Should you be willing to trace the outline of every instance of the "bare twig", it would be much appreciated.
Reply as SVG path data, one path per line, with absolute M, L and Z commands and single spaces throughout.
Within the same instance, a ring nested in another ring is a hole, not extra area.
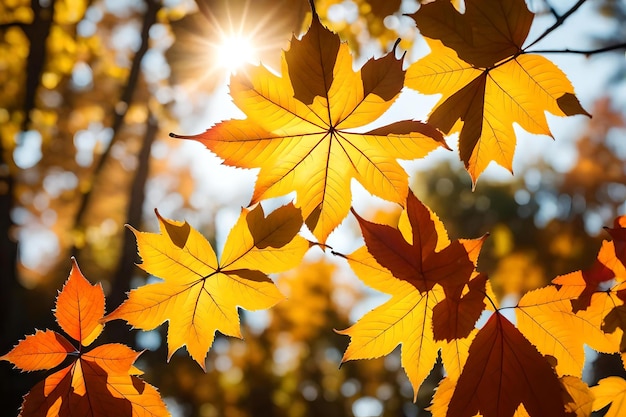
M 554 11 L 553 13 L 557 18 L 555 23 L 544 31 L 541 35 L 530 44 L 523 49 L 531 47 L 537 43 L 548 35 L 553 31 L 563 24 L 568 17 L 572 15 L 575 11 L 579 9 L 586 0 L 579 0 L 576 4 L 572 6 L 569 10 L 562 15 L 558 16 Z
M 552 49 L 540 50 L 524 51 L 523 53 L 545 54 L 550 53 L 567 53 L 574 54 L 591 55 L 610 51 L 622 49 L 626 49 L 626 42 L 601 48 L 595 49 L 586 50 L 564 49 Z

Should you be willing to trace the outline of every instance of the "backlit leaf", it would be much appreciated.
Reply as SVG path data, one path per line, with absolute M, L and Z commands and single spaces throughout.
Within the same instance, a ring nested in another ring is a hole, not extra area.
M 561 385 L 550 365 L 531 343 L 506 318 L 496 311 L 475 337 L 469 350 L 468 358 L 450 401 L 446 415 L 457 417 L 471 417 L 479 413 L 485 417 L 511 417 L 522 404 L 530 417 L 549 416 L 566 416 Z
M 560 378 L 561 385 L 565 388 L 564 396 L 565 402 L 565 408 L 568 413 L 574 417 L 586 417 L 591 415 L 594 401 L 594 396 L 588 385 L 579 378 L 571 376 L 564 376 Z
M 0 357 L 0 360 L 7 360 L 20 369 L 28 371 L 53 369 L 66 362 L 65 367 L 50 374 L 34 386 L 24 398 L 20 412 L 20 417 L 46 417 L 50 416 L 67 417 L 73 416 L 104 417 L 131 416 L 136 417 L 163 417 L 169 414 L 157 390 L 136 376 L 142 372 L 133 365 L 140 354 L 123 344 L 104 344 L 84 353 L 83 348 L 91 343 L 101 332 L 103 327 L 100 323 L 104 314 L 104 294 L 100 285 L 92 286 L 80 272 L 77 262 L 72 258 L 72 268 L 69 276 L 57 299 L 55 315 L 60 326 L 74 339 L 80 342 L 77 349 L 63 336 L 51 330 L 39 331 L 21 341 L 8 353 Z
M 604 417 L 620 417 L 626 414 L 626 380 L 620 377 L 614 376 L 610 376 L 600 380 L 596 386 L 591 387 L 591 391 L 595 398 L 593 405 L 593 411 L 598 411 L 610 404 L 609 408 Z
M 466 0 L 466 11 L 462 15 L 447 1 L 438 1 L 423 5 L 412 16 L 431 49 L 431 53 L 414 64 L 407 71 L 406 86 L 425 94 L 443 94 L 429 118 L 429 122 L 447 134 L 460 131 L 459 142 L 460 156 L 474 183 L 492 160 L 511 171 L 516 142 L 513 124 L 517 123 L 529 133 L 551 135 L 545 116 L 546 111 L 559 116 L 587 114 L 575 97 L 573 88 L 563 72 L 546 58 L 528 53 L 523 49 L 534 15 L 528 11 L 524 0 L 505 0 L 494 2 L 479 0 Z
M 26 336 L 24 340 L 20 341 L 10 352 L 0 357 L 0 360 L 5 360 L 10 362 L 22 370 L 27 371 L 31 371 L 47 369 L 51 369 L 61 364 L 67 356 L 67 354 L 75 351 L 74 346 L 61 335 L 51 330 L 37 330 L 35 334 Z
M 301 39 L 292 39 L 290 49 L 283 54 L 281 76 L 277 76 L 264 67 L 250 67 L 231 77 L 230 92 L 236 105 L 246 114 L 247 119 L 225 121 L 196 136 L 172 136 L 197 140 L 223 159 L 227 165 L 260 169 L 251 203 L 297 191 L 296 205 L 301 208 L 306 224 L 322 244 L 347 215 L 351 204 L 350 182 L 354 177 L 372 194 L 387 200 L 403 204 L 408 192 L 407 174 L 396 160 L 421 158 L 439 146 L 446 147 L 442 134 L 429 125 L 417 121 L 405 120 L 361 133 L 354 132 L 353 128 L 363 127 L 377 120 L 396 100 L 404 84 L 404 72 L 401 59 L 396 59 L 393 51 L 381 58 L 368 60 L 359 71 L 354 71 L 352 58 L 347 44 L 340 42 L 339 37 L 323 26 L 315 14 L 310 29 Z
M 70 336 L 74 339 L 80 342 L 83 346 L 87 346 L 100 335 L 103 327 L 99 320 L 104 316 L 105 309 L 104 302 L 104 293 L 101 284 L 91 285 L 82 274 L 75 259 L 72 259 L 72 268 L 68 279 L 63 289 L 59 294 L 56 303 L 55 316 L 60 327 Z
M 526 293 L 520 300 L 516 309 L 517 325 L 520 330 L 537 348 L 541 353 L 556 358 L 556 370 L 559 375 L 581 376 L 584 363 L 584 343 L 598 351 L 610 353 L 618 351 L 622 332 L 619 328 L 614 334 L 606 334 L 601 329 L 604 318 L 616 304 L 622 304 L 614 292 L 597 292 L 591 295 L 589 308 L 574 313 L 571 302 L 577 299 L 587 286 L 580 270 L 572 273 L 555 278 L 554 283 L 561 287 L 549 286 Z
M 484 276 L 475 273 L 475 263 L 482 240 L 450 242 L 438 218 L 410 192 L 406 204 L 406 214 L 408 221 L 400 220 L 401 231 L 390 226 L 372 223 L 356 215 L 365 239 L 365 246 L 347 257 L 348 262 L 356 274 L 369 286 L 392 296 L 390 300 L 369 312 L 348 329 L 338 332 L 350 336 L 351 340 L 344 354 L 343 361 L 373 358 L 389 354 L 398 344 L 402 344 L 401 361 L 415 392 L 429 373 L 441 348 L 445 366 L 455 374 L 460 373 L 468 344 L 464 340 L 471 335 L 475 323 L 484 307 Z M 474 299 L 475 292 L 463 293 L 463 287 L 472 284 L 471 277 L 480 277 L 475 280 L 477 288 L 483 287 L 481 302 L 462 302 L 462 294 Z M 435 323 L 433 311 L 449 297 L 457 299 L 452 306 L 445 304 L 438 309 L 439 322 Z M 443 321 L 455 316 L 451 326 Z M 452 312 L 443 312 L 447 308 L 452 308 Z M 438 234 L 443 230 L 443 235 L 440 240 Z M 461 313 L 460 303 L 465 310 Z M 446 242 L 441 247 L 439 241 Z M 438 332 L 442 337 L 435 337 Z
M 149 233 L 132 230 L 137 239 L 138 250 L 142 260 L 140 267 L 164 281 L 145 285 L 131 291 L 126 301 L 104 320 L 124 319 L 135 327 L 145 330 L 152 330 L 168 320 L 168 357 L 184 345 L 194 360 L 204 368 L 204 359 L 213 342 L 215 331 L 234 337 L 241 337 L 238 311 L 238 307 L 250 310 L 265 309 L 271 307 L 284 298 L 266 274 L 286 270 L 298 265 L 310 244 L 297 234 L 302 224 L 301 211 L 290 204 L 276 210 L 266 217 L 260 204 L 252 210 L 243 209 L 237 222 L 227 238 L 220 262 L 208 241 L 198 232 L 186 223 L 166 219 L 157 214 L 160 225 L 160 233 Z

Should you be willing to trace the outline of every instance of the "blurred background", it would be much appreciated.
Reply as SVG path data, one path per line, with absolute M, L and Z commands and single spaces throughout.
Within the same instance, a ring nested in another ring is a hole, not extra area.
M 169 138 L 167 133 L 196 134 L 222 119 L 245 117 L 228 98 L 228 75 L 243 64 L 261 62 L 277 71 L 281 49 L 310 22 L 308 2 L 297 0 L 3 0 L 0 5 L 0 354 L 8 352 L 24 335 L 45 328 L 59 330 L 52 315 L 56 294 L 69 274 L 71 256 L 75 256 L 86 278 L 104 284 L 109 312 L 124 300 L 126 291 L 150 280 L 134 264 L 137 260 L 134 239 L 124 223 L 146 231 L 156 230 L 155 207 L 164 217 L 188 221 L 219 249 L 242 207 L 250 201 L 256 172 L 228 168 L 199 144 Z M 415 194 L 432 208 L 446 224 L 451 238 L 472 238 L 491 233 L 478 263 L 504 304 L 514 304 L 523 292 L 546 284 L 555 276 L 590 266 L 615 216 L 626 213 L 626 61 L 623 48 L 600 54 L 549 54 L 571 79 L 582 102 L 593 118 L 549 118 L 555 140 L 519 133 L 514 176 L 494 165 L 480 178 L 475 192 L 455 152 L 437 151 L 424 160 L 405 163 Z M 273 278 L 288 299 L 269 311 L 241 312 L 244 341 L 218 336 L 208 356 L 206 374 L 181 350 L 166 364 L 165 326 L 150 332 L 131 331 L 124 323 L 110 322 L 96 343 L 121 342 L 145 351 L 138 363 L 147 381 L 158 387 L 173 416 L 225 417 L 264 416 L 423 416 L 442 371 L 437 364 L 413 404 L 413 391 L 400 365 L 399 350 L 382 359 L 339 364 L 348 339 L 332 331 L 345 328 L 388 297 L 364 288 L 343 261 L 313 250 L 299 268 Z M 401 0 L 318 0 L 315 4 L 323 22 L 350 43 L 358 63 L 388 51 L 398 37 L 410 63 L 429 52 L 410 19 L 402 14 L 416 11 L 417 2 Z M 595 49 L 626 42 L 626 3 L 622 0 L 589 0 L 535 49 Z M 47 373 L 21 373 L 0 362 L 0 415 L 15 416 L 23 395 Z M 425 119 L 436 98 L 405 92 L 385 117 Z M 538 14 L 529 39 L 533 39 L 576 2 L 532 0 L 528 6 Z M 354 183 L 355 206 L 365 217 L 384 219 L 398 215 L 397 209 L 374 198 Z M 584 377 L 590 385 L 605 375 L 623 373 L 619 357 L 589 353 Z M 327 241 L 336 251 L 348 254 L 361 244 L 357 224 L 348 218 Z

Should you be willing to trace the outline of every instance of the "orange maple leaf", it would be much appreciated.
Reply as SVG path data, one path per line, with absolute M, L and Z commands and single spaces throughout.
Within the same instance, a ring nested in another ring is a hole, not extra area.
M 179 347 L 185 346 L 192 358 L 205 370 L 205 356 L 212 345 L 216 329 L 226 335 L 241 338 L 238 312 L 237 307 L 252 310 L 269 308 L 284 298 L 266 274 L 284 271 L 296 266 L 309 248 L 309 242 L 297 234 L 302 226 L 300 210 L 289 204 L 272 212 L 266 218 L 260 205 L 251 210 L 243 209 L 238 220 L 228 236 L 219 262 L 213 249 L 207 240 L 187 223 L 164 219 L 157 213 L 161 233 L 145 233 L 131 228 L 137 239 L 138 251 L 142 259 L 141 268 L 164 281 L 142 286 L 130 292 L 126 301 L 104 319 L 106 320 L 123 319 L 136 328 L 151 330 L 168 320 L 168 360 Z
M 141 353 L 121 344 L 105 344 L 85 352 L 82 348 L 88 346 L 102 333 L 105 300 L 101 285 L 91 285 L 81 273 L 76 261 L 72 259 L 73 264 L 69 277 L 57 298 L 55 314 L 59 326 L 73 339 L 79 342 L 78 349 L 61 334 L 51 330 L 37 331 L 20 342 L 8 353 L 0 357 L 24 371 L 47 370 L 55 368 L 70 359 L 72 363 L 53 373 L 34 386 L 24 399 L 19 416 L 85 416 L 98 417 L 131 416 L 165 416 L 169 415 L 156 389 L 136 376 L 142 372 L 132 365 Z
M 448 406 L 446 415 L 458 417 L 474 417 L 478 412 L 485 417 L 512 417 L 521 404 L 529 416 L 565 416 L 566 414 L 561 385 L 554 371 L 546 360 L 512 323 L 496 311 L 478 332 L 469 349 L 469 355 Z
M 320 242 L 324 243 L 329 235 L 347 215 L 351 204 L 350 181 L 354 177 L 371 193 L 381 198 L 401 204 L 405 201 L 408 191 L 407 174 L 396 160 L 421 158 L 439 146 L 447 147 L 441 133 L 428 124 L 411 120 L 401 121 L 363 133 L 355 133 L 353 129 L 375 122 L 395 101 L 403 87 L 405 72 L 402 68 L 402 59 L 396 59 L 393 51 L 379 59 L 370 59 L 359 71 L 355 71 L 348 46 L 321 24 L 315 12 L 310 29 L 300 40 L 294 38 L 282 58 L 282 76 L 277 76 L 262 66 L 250 67 L 230 79 L 230 93 L 236 105 L 247 115 L 247 119 L 225 121 L 196 136 L 171 136 L 197 140 L 223 159 L 226 164 L 246 168 L 260 168 L 251 204 L 266 198 L 281 196 L 293 191 L 297 193 L 297 206 L 301 207 L 306 224 Z
M 338 332 L 350 336 L 351 340 L 344 354 L 343 361 L 378 357 L 390 353 L 398 344 L 402 344 L 402 364 L 412 384 L 415 393 L 430 371 L 440 348 L 446 369 L 459 374 L 467 351 L 467 339 L 472 337 L 475 323 L 485 306 L 484 302 L 486 280 L 484 276 L 475 272 L 475 265 L 483 239 L 450 242 L 441 221 L 410 192 L 407 198 L 406 209 L 401 217 L 398 230 L 390 226 L 371 223 L 357 216 L 367 245 L 346 257 L 354 272 L 369 286 L 393 296 L 389 301 L 369 312 L 348 329 Z M 452 303 L 444 303 L 447 298 L 454 299 Z M 446 308 L 440 310 L 438 306 L 443 302 Z
M 530 53 L 522 48 L 535 15 L 528 10 L 524 0 L 503 0 L 499 1 L 467 0 L 465 12 L 461 15 L 450 2 L 438 1 L 423 5 L 412 16 L 431 49 L 431 53 L 408 68 L 406 86 L 425 94 L 443 94 L 427 121 L 447 134 L 460 131 L 459 142 L 460 156 L 474 183 L 490 162 L 494 161 L 512 172 L 512 163 L 516 142 L 513 123 L 517 123 L 529 133 L 551 135 L 545 116 L 545 111 L 561 116 L 587 114 L 575 96 L 573 88 L 563 72 L 550 61 L 542 56 Z

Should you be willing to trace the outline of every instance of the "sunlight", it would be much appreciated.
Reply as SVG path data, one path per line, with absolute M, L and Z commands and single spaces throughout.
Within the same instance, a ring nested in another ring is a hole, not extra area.
M 280 71 L 281 50 L 289 48 L 289 40 L 292 35 L 299 32 L 308 7 L 305 2 L 299 7 L 291 7 L 289 2 L 280 2 L 252 0 L 196 0 L 200 13 L 194 13 L 172 25 L 176 41 L 167 53 L 173 77 L 183 82 L 190 91 L 202 90 L 211 91 L 218 85 L 226 82 L 230 74 L 243 71 L 246 63 L 258 64 L 263 60 L 263 65 L 277 72 Z
M 255 63 L 258 59 L 256 50 L 250 38 L 240 35 L 235 34 L 224 38 L 221 43 L 216 48 L 216 64 L 230 72 L 235 72 L 244 65 L 250 63 Z

